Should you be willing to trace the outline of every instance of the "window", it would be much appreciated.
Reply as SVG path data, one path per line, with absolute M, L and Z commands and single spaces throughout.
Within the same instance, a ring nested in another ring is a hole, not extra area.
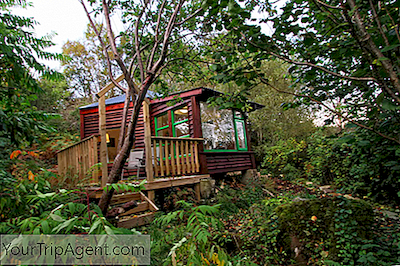
M 163 114 L 155 118 L 155 130 L 156 136 L 173 137 L 190 137 L 189 127 L 188 112 L 188 106 L 182 106 L 178 108 Z M 169 122 L 169 117 L 171 117 L 171 122 Z
M 170 137 L 170 132 L 168 120 L 168 113 L 160 116 L 156 117 L 155 122 L 155 130 L 156 136 Z
M 232 112 L 232 110 L 219 110 L 216 108 L 207 106 L 207 103 L 200 103 L 201 111 L 201 115 L 202 129 L 205 147 L 205 150 L 230 151 L 247 150 L 247 144 L 244 118 L 241 112 L 237 111 Z

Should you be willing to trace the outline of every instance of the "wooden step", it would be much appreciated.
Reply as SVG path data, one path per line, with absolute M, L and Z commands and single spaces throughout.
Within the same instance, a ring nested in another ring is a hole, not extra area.
M 119 227 L 127 228 L 131 228 L 140 226 L 148 224 L 152 222 L 154 218 L 155 213 L 153 212 L 149 212 L 147 213 L 135 216 L 125 219 L 119 221 L 117 225 Z
M 138 206 L 123 213 L 118 216 L 122 217 L 117 224 L 118 227 L 130 228 L 144 225 L 152 222 L 154 218 L 154 214 L 159 210 L 155 204 L 145 195 L 141 192 L 134 192 L 132 193 L 118 194 L 113 196 L 111 200 L 111 205 L 117 205 L 125 203 L 134 200 L 138 202 Z

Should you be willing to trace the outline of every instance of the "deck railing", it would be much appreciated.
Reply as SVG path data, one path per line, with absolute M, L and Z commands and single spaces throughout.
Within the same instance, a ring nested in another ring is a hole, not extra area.
M 157 137 L 151 136 L 152 144 L 152 155 L 153 161 L 154 177 L 169 176 L 192 174 L 198 173 L 200 172 L 199 151 L 198 144 L 204 140 L 201 138 L 187 138 L 165 137 Z
M 70 177 L 77 176 L 79 181 L 80 181 L 87 177 L 90 167 L 98 163 L 98 150 L 97 152 L 98 135 L 93 135 L 89 137 L 84 139 L 79 142 L 68 147 L 62 150 L 57 153 L 58 165 L 58 173 L 64 176 L 68 174 L 72 176 Z M 98 182 L 98 171 L 92 171 L 92 178 L 91 182 Z

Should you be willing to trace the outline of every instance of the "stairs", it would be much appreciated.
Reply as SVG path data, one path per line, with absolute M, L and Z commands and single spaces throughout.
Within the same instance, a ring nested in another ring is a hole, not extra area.
M 117 225 L 118 227 L 129 228 L 137 227 L 151 223 L 154 218 L 154 215 L 158 210 L 157 206 L 146 196 L 141 192 L 132 192 L 130 193 L 114 194 L 110 204 L 111 208 L 122 211 L 118 214 Z M 121 207 L 125 204 L 136 200 L 137 206 L 133 208 L 126 211 Z

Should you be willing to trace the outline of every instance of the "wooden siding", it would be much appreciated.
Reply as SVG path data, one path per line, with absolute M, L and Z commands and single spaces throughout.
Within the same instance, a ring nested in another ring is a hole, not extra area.
M 81 126 L 83 129 L 83 131 L 81 127 L 81 138 L 85 138 L 89 136 L 94 134 L 98 134 L 99 130 L 99 120 L 98 107 L 94 108 L 81 110 L 81 119 L 83 119 L 83 123 L 81 120 Z M 106 127 L 109 131 L 109 129 L 119 129 L 121 124 L 123 108 L 124 103 L 120 103 L 118 104 L 110 105 L 106 107 Z M 135 145 L 136 148 L 144 148 L 144 129 L 143 114 L 143 110 L 141 109 L 137 126 L 135 132 L 135 138 L 136 136 Z M 132 104 L 128 112 L 128 122 L 132 113 Z
M 254 168 L 253 164 L 254 152 L 205 152 L 203 153 L 206 157 L 207 166 L 209 174 L 215 174 L 231 172 L 236 171 L 240 171 Z

